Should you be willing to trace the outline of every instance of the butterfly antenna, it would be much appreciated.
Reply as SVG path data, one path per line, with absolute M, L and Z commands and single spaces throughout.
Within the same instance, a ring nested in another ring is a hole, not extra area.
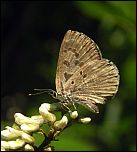
M 33 89 L 36 91 L 40 91 L 42 92 L 38 92 L 33 94 L 28 94 L 29 96 L 42 94 L 46 92 L 51 93 L 49 92 L 53 92 L 53 90 L 51 89 Z
M 38 89 L 36 88 L 33 90 L 38 91 L 46 91 L 44 92 L 48 91 L 46 92 L 53 91 L 52 89 Z

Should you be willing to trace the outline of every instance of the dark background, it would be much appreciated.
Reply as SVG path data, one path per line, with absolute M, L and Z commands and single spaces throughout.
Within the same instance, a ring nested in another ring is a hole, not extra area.
M 59 137 L 59 141 L 51 143 L 55 146 L 55 150 L 136 150 L 136 69 L 136 56 L 135 52 L 136 48 L 136 1 L 123 1 L 87 2 L 62 2 L 26 1 L 1 1 L 1 108 L 2 129 L 7 125 L 11 126 L 14 121 L 14 113 L 19 112 L 28 116 L 30 116 L 38 114 L 38 109 L 41 103 L 48 102 L 54 102 L 56 101 L 46 94 L 28 97 L 28 93 L 33 93 L 33 88 L 50 88 L 55 90 L 55 77 L 58 55 L 61 43 L 66 31 L 70 29 L 82 32 L 94 40 L 100 48 L 104 58 L 106 58 L 114 62 L 118 67 L 120 74 L 120 84 L 118 93 L 112 101 L 103 106 L 99 106 L 100 110 L 100 114 L 94 114 L 83 108 L 80 111 L 82 115 L 89 116 L 92 118 L 92 122 L 87 125 L 77 124 L 65 130 Z

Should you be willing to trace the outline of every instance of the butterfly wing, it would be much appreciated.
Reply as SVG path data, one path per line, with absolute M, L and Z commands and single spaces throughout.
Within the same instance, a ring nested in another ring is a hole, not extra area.
M 116 93 L 118 89 L 119 81 L 119 75 L 117 67 L 111 62 L 109 60 L 105 59 L 100 59 L 102 60 L 96 60 L 90 61 L 85 64 L 78 70 L 74 73 L 72 77 L 65 83 L 64 87 L 64 91 L 67 93 L 72 94 L 72 99 L 76 102 L 83 105 L 91 110 L 95 112 L 99 112 L 99 111 L 96 105 L 97 103 L 102 104 L 104 104 L 107 99 L 113 97 Z
M 102 57 L 100 51 L 98 47 L 94 42 L 94 41 L 85 35 L 85 34 L 74 31 L 69 30 L 65 35 L 63 41 L 61 45 L 58 61 L 56 75 L 56 89 L 58 93 L 59 93 L 63 92 L 65 83 L 69 80 L 72 75 L 86 63 L 89 61 L 96 60 L 100 60 Z

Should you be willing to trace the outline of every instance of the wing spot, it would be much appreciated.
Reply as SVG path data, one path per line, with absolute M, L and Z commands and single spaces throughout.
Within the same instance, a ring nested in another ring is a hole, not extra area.
M 74 84 L 74 81 L 72 81 L 71 84 Z
M 65 72 L 64 75 L 64 76 L 66 80 L 66 81 L 74 74 L 70 74 Z
M 70 63 L 66 60 L 62 63 L 68 67 L 70 67 Z
M 81 68 L 84 64 L 84 62 L 80 62 L 79 65 Z
M 63 50 L 66 54 L 67 51 L 68 50 L 64 48 Z
M 79 53 L 75 52 L 76 59 L 77 57 L 78 59 Z
M 80 74 L 81 76 L 82 74 L 84 79 L 85 78 L 87 77 L 87 74 L 85 74 L 83 76 L 83 72 L 84 71 L 80 71 Z
M 75 60 L 75 66 L 80 63 L 79 60 Z
M 84 74 L 82 73 L 84 72 L 80 71 L 80 75 Z
M 87 76 L 87 74 L 85 74 L 84 73 L 83 78 L 86 78 Z
M 72 52 L 75 56 L 77 59 L 79 55 L 79 53 L 77 53 L 75 48 L 73 48 L 69 47 L 68 50 L 68 51 Z

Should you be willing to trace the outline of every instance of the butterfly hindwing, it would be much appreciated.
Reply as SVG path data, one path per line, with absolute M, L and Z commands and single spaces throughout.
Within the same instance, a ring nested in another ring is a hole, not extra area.
M 79 70 L 77 70 L 69 80 L 65 83 L 64 90 L 66 94 L 68 93 L 72 94 L 72 98 L 74 99 L 74 102 L 78 100 L 79 105 L 80 104 L 84 104 L 90 107 L 93 107 L 93 104 L 98 104 L 96 103 L 103 104 L 104 104 L 107 99 L 113 97 L 116 93 L 118 89 L 119 81 L 119 76 L 118 71 L 116 67 L 113 63 L 106 59 L 101 59 L 103 60 L 98 60 L 90 61 L 82 66 Z

